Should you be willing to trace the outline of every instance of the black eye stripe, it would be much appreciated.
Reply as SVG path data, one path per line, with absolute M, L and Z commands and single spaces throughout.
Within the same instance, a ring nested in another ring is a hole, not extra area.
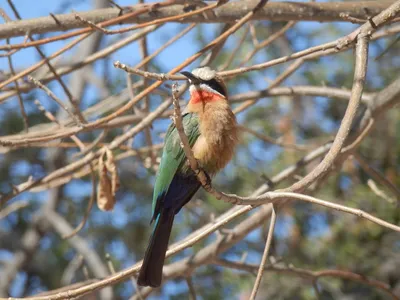
M 226 97 L 226 94 L 224 89 L 220 83 L 215 79 L 210 79 L 212 80 L 203 80 L 203 83 L 207 85 L 212 89 L 216 91 L 222 95 Z

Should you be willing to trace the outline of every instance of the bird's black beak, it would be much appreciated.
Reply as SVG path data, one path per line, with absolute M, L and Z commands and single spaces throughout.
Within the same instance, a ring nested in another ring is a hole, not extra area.
M 190 84 L 195 84 L 193 85 L 200 84 L 201 81 L 195 76 L 190 72 L 184 71 L 183 72 L 179 72 L 183 75 L 189 80 Z

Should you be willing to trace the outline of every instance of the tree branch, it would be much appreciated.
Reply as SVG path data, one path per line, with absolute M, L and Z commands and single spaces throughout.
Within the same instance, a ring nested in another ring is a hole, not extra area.
M 382 1 L 354 1 L 352 2 L 331 3 L 321 2 L 274 2 L 263 8 L 255 15 L 251 17 L 251 20 L 292 21 L 310 21 L 327 22 L 332 21 L 353 22 L 362 23 L 366 21 L 370 15 L 375 15 L 379 13 L 387 7 L 389 3 Z M 0 25 L 0 39 L 9 37 L 24 36 L 28 31 L 32 34 L 40 34 L 48 32 L 61 31 L 86 27 L 87 25 L 76 19 L 74 12 L 69 14 L 54 15 L 58 22 L 54 22 L 54 18 L 51 16 L 12 22 Z M 256 0 L 243 0 L 241 1 L 229 2 L 222 6 L 213 10 L 214 13 L 209 15 L 198 15 L 185 18 L 176 22 L 189 23 L 193 22 L 200 23 L 231 23 L 241 18 L 251 11 L 258 1 Z M 160 18 L 173 17 L 184 13 L 185 4 L 177 4 L 171 6 L 156 8 L 157 15 L 148 12 L 122 21 L 123 24 L 148 22 Z M 120 10 L 117 8 L 108 8 L 104 9 L 99 9 L 88 12 L 80 12 L 79 15 L 86 20 L 96 24 L 102 22 L 109 21 L 120 17 Z M 134 11 L 144 7 L 140 5 L 127 7 L 125 11 Z M 368 13 L 363 9 L 368 6 Z

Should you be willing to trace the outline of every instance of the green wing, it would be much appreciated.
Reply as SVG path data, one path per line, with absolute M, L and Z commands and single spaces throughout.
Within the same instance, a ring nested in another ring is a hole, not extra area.
M 178 131 L 173 123 L 169 127 L 166 134 L 164 147 L 160 165 L 157 173 L 155 186 L 154 187 L 153 200 L 152 207 L 153 219 L 157 217 L 154 214 L 158 212 L 161 198 L 167 192 L 176 172 L 180 170 L 186 159 L 181 143 Z M 182 116 L 182 121 L 185 133 L 187 136 L 191 147 L 193 146 L 200 134 L 198 116 L 194 114 L 188 113 Z

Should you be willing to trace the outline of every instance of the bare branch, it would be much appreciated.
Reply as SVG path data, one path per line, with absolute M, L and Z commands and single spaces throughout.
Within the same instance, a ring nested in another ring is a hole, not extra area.
M 41 82 L 34 78 L 30 76 L 29 75 L 28 79 L 39 88 L 45 91 L 50 98 L 54 100 L 57 104 L 59 104 L 61 108 L 63 108 L 74 121 L 75 121 L 76 125 L 81 126 L 83 126 L 78 117 L 73 113 L 70 110 L 63 102 L 63 101 L 56 96 L 52 91 L 41 83 Z
M 394 299 L 398 299 L 396 295 L 391 291 L 389 285 L 381 281 L 371 278 L 366 277 L 362 275 L 347 271 L 343 270 L 330 270 L 312 271 L 305 269 L 298 268 L 293 266 L 288 267 L 275 264 L 273 265 L 269 265 L 264 268 L 265 272 L 271 272 L 291 275 L 294 276 L 298 276 L 304 278 L 308 278 L 314 281 L 319 278 L 328 277 L 334 277 L 351 280 L 357 282 L 380 289 Z M 258 265 L 250 264 L 245 264 L 241 262 L 235 262 L 222 259 L 215 259 L 215 264 L 226 267 L 239 270 L 250 272 L 256 271 L 258 269 Z
M 249 299 L 254 300 L 256 297 L 262 278 L 264 271 L 265 266 L 267 262 L 269 252 L 271 245 L 275 227 L 276 219 L 276 213 L 273 206 L 272 207 L 272 211 L 269 230 L 264 250 L 260 264 L 255 283 L 251 294 Z
M 85 240 L 77 235 L 76 235 L 67 240 L 74 249 L 82 256 L 92 272 L 97 278 L 101 278 L 105 277 L 109 274 L 107 269 L 96 252 L 91 249 Z M 54 212 L 49 212 L 46 217 L 56 232 L 61 236 L 70 236 L 73 230 L 69 224 L 58 213 Z M 105 290 L 106 294 L 107 292 L 108 299 L 112 299 L 113 295 L 112 288 L 110 287 Z
M 376 15 L 388 6 L 386 2 L 379 1 L 369 2 L 358 1 L 354 2 L 333 3 L 319 2 L 296 2 L 298 3 L 273 2 L 250 19 L 255 20 L 288 21 L 303 21 L 303 20 L 324 22 L 333 21 L 354 22 L 355 18 L 358 23 L 364 23 L 368 18 L 369 14 Z M 24 36 L 28 30 L 33 34 L 72 29 L 81 28 L 83 24 L 78 20 L 75 19 L 75 13 L 61 15 L 55 15 L 60 24 L 56 24 L 51 16 L 0 25 L 0 38 L 19 36 Z M 201 15 L 186 18 L 179 22 L 216 22 L 229 23 L 241 18 L 252 10 L 252 9 L 258 1 L 248 1 L 230 2 L 214 10 L 214 14 L 206 17 Z M 154 16 L 150 14 L 143 14 L 139 16 L 129 16 L 129 13 L 120 16 L 120 9 L 116 8 L 108 8 L 106 9 L 100 9 L 89 12 L 83 12 L 79 15 L 86 20 L 96 24 L 111 21 L 115 24 L 122 23 L 141 23 L 154 20 Z M 169 3 L 169 7 L 157 7 L 157 17 L 162 18 L 180 15 L 184 10 L 184 4 L 175 4 Z M 143 6 L 132 6 L 127 8 L 127 11 L 139 11 Z M 364 7 L 368 7 L 370 14 L 365 13 Z M 353 17 L 350 21 L 349 16 Z

